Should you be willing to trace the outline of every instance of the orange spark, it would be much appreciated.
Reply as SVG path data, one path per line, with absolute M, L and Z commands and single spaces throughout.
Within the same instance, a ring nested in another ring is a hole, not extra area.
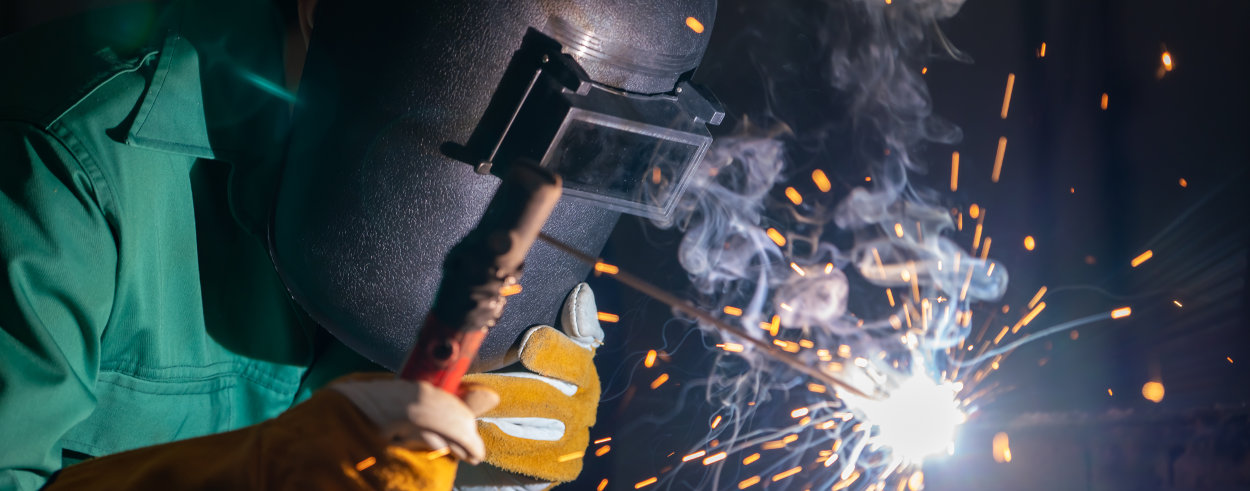
M 594 444 L 600 444 L 608 442 L 612 440 L 612 438 L 610 437 L 605 437 L 593 441 Z
M 803 199 L 800 193 L 793 187 L 787 187 L 784 192 L 786 196 L 794 205 L 798 205 L 802 204 Z
M 902 223 L 896 223 L 894 226 L 894 230 L 896 235 L 901 238 L 904 236 L 904 229 L 901 224 Z
M 669 378 L 668 373 L 663 373 L 653 381 L 650 385 L 652 389 L 656 389 L 660 386 L 664 384 Z
M 1183 188 L 1187 187 L 1188 183 L 1186 179 L 1184 178 L 1180 178 L 1178 182 L 1179 186 Z
M 809 408 L 805 407 L 801 407 L 794 410 L 790 414 L 792 418 L 799 418 L 805 416 L 809 413 Z
M 506 297 L 520 293 L 522 290 L 522 286 L 518 283 L 503 286 L 500 290 L 500 296 Z
M 1033 308 L 1042 297 L 1043 297 L 1047 290 L 1047 286 L 1042 286 L 1030 301 L 1028 304 L 1028 308 Z
M 597 317 L 599 321 L 614 323 L 619 321 L 619 315 L 603 312 L 598 312 Z
M 759 483 L 761 479 L 760 476 L 756 475 L 742 481 L 738 485 L 738 489 L 745 489 Z
M 1109 97 L 1107 93 L 1103 93 L 1101 96 L 1100 104 L 1100 108 L 1105 111 L 1108 107 Z
M 706 450 L 701 450 L 688 455 L 687 455 L 682 458 L 682 462 L 686 462 L 703 457 L 706 453 Z
M 434 460 L 444 456 L 448 455 L 452 452 L 449 447 L 443 447 L 443 448 L 431 451 L 426 454 L 426 458 L 429 460 Z
M 724 460 L 727 456 L 727 452 L 719 452 L 703 459 L 703 465 L 708 465 Z
M 790 266 L 795 272 L 801 276 L 806 276 L 806 272 L 799 266 L 795 263 L 791 261 Z
M 612 275 L 618 274 L 620 270 L 617 266 L 602 262 L 603 261 L 599 261 L 595 264 L 594 268 L 597 273 L 602 273 Z
M 656 477 L 652 477 L 645 480 L 639 482 L 634 485 L 635 489 L 639 489 L 648 486 L 657 482 L 658 478 Z
M 1117 308 L 1111 312 L 1111 316 L 1113 319 L 1117 319 L 1125 317 L 1131 315 L 1131 307 L 1126 306 L 1126 307 Z
M 652 179 L 653 184 L 660 184 L 662 180 L 662 170 L 658 167 L 653 167 L 652 170 L 651 181 Z
M 688 17 L 685 19 L 685 23 L 693 32 L 700 34 L 704 32 L 704 26 L 699 20 L 694 17 Z
M 1001 119 L 1006 119 L 1008 115 L 1008 111 L 1011 99 L 1015 79 L 1015 75 L 1008 73 L 1007 82 L 1001 112 Z
M 807 386 L 808 390 L 815 393 L 824 393 L 828 390 L 824 385 L 813 383 L 809 383 Z
M 1142 394 L 1144 398 L 1151 401 L 1151 402 L 1158 403 L 1164 398 L 1164 387 L 1162 383 L 1157 381 L 1151 381 L 1144 384 L 1142 388 Z
M 610 451 L 610 446 L 608 445 L 604 445 L 596 450 L 595 453 L 596 457 L 600 457 L 606 454 Z
M 743 352 L 745 347 L 741 344 L 735 343 L 724 343 L 722 344 L 718 344 L 717 346 L 728 352 Z
M 1131 260 L 1131 266 L 1135 268 L 1153 257 L 1153 253 L 1152 250 L 1148 250 Z
M 596 489 L 598 491 L 604 491 L 606 488 L 608 483 L 608 479 L 605 478 L 601 480 Z
M 1044 58 L 1046 54 L 1046 43 L 1042 42 L 1040 46 L 1038 54 L 1039 58 Z
M 957 191 L 958 185 L 959 163 L 959 152 L 952 152 L 951 169 L 950 188 L 952 192 Z
M 992 182 L 997 183 L 1000 177 L 1002 165 L 1005 154 L 1007 143 L 1006 137 L 1000 137 L 999 139 L 991 178 Z
M 777 474 L 770 479 L 774 482 L 790 477 L 796 474 L 802 470 L 802 466 L 797 466 Z
M 995 434 L 992 441 L 993 457 L 996 463 L 1009 463 L 1012 459 L 1009 443 L 1009 436 L 1004 432 L 1000 432 Z
M 814 169 L 811 176 L 818 189 L 822 192 L 829 192 L 831 189 L 831 183 L 824 171 L 820 169 Z
M 1161 60 L 1165 71 L 1172 71 L 1173 67 L 1173 59 L 1169 51 L 1164 51 L 1161 56 Z
M 712 422 L 710 426 L 713 429 L 717 428 L 719 424 L 720 424 L 722 420 L 722 416 L 718 415 Z
M 774 228 L 768 228 L 766 232 L 769 238 L 779 246 L 785 246 L 786 242 L 786 238 L 779 232 Z
M 726 306 L 723 308 L 723 312 L 728 315 L 735 316 L 741 316 L 743 312 L 741 308 L 730 306 Z
M 978 219 L 980 212 L 980 207 L 976 203 L 972 203 L 969 208 L 969 217 L 973 219 Z
M 658 354 L 656 350 L 649 350 L 646 355 L 644 362 L 644 367 L 650 368 L 655 364 L 656 358 Z
M 372 466 L 376 463 L 377 458 L 371 456 L 362 460 L 355 465 L 355 469 L 358 471 L 363 471 L 368 468 Z
M 887 288 L 886 292 L 888 301 L 890 306 L 893 307 L 895 306 L 895 301 L 891 289 Z
M 1025 237 L 1024 242 L 1024 247 L 1029 251 L 1033 251 L 1036 245 L 1034 237 L 1030 235 Z
M 742 462 L 744 465 L 748 465 L 756 461 L 760 458 L 760 453 L 755 453 L 751 455 L 744 458 Z

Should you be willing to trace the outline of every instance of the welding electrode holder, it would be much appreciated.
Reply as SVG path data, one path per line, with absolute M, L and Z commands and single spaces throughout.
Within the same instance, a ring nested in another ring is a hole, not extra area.
M 511 165 L 477 226 L 448 253 L 444 262 L 443 277 L 433 305 L 399 374 L 402 379 L 427 381 L 451 393 L 457 393 L 461 379 L 467 371 L 488 331 L 498 321 L 506 301 L 502 289 L 518 284 L 524 259 L 561 195 L 561 177 L 530 163 L 518 162 Z

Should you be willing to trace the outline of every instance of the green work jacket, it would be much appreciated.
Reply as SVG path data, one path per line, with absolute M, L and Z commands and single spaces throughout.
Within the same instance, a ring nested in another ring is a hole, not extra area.
M 61 21 L 0 40 L 0 250 L 0 490 L 37 488 L 60 467 L 86 458 L 243 427 L 278 415 L 324 382 L 347 371 L 372 367 L 301 317 L 268 260 L 264 227 L 283 149 L 292 96 L 283 89 L 282 22 L 269 1 L 217 0 L 203 6 L 180 5 L 161 11 L 144 3 Z

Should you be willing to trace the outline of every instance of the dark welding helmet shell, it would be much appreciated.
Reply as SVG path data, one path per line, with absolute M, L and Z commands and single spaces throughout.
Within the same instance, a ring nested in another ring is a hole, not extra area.
M 695 69 L 704 52 L 715 12 L 715 0 L 429 2 L 366 0 L 321 0 L 316 11 L 313 34 L 294 113 L 294 124 L 270 234 L 274 261 L 295 299 L 314 319 L 355 351 L 388 368 L 397 369 L 414 341 L 438 290 L 445 254 L 476 225 L 500 180 L 475 171 L 474 166 L 450 155 L 447 149 L 468 142 L 500 87 L 501 79 L 527 33 L 536 31 L 558 43 L 594 83 L 633 94 L 671 93 Z M 479 368 L 495 367 L 527 326 L 554 323 L 567 293 L 588 275 L 590 269 L 539 241 L 526 258 L 520 294 L 510 297 L 500 322 L 490 332 L 479 354 Z M 599 254 L 618 217 L 618 213 L 566 195 L 552 214 L 543 231 L 590 254 Z

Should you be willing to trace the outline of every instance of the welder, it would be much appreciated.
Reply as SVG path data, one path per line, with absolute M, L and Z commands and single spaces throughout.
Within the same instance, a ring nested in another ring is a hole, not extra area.
M 724 116 L 714 98 L 689 80 L 707 44 L 715 2 L 543 0 L 474 3 L 367 0 L 190 1 L 133 3 L 63 19 L 0 40 L 0 337 L 0 489 L 227 488 L 423 489 L 493 487 L 540 489 L 577 477 L 600 393 L 592 356 L 604 337 L 585 278 L 589 271 L 539 243 L 526 256 L 520 286 L 487 336 L 463 390 L 454 394 L 394 377 L 434 301 L 448 251 L 476 224 L 506 169 L 527 161 L 564 177 L 565 192 L 542 231 L 592 254 L 599 252 L 621 212 L 663 219 L 712 139 L 706 127 Z

